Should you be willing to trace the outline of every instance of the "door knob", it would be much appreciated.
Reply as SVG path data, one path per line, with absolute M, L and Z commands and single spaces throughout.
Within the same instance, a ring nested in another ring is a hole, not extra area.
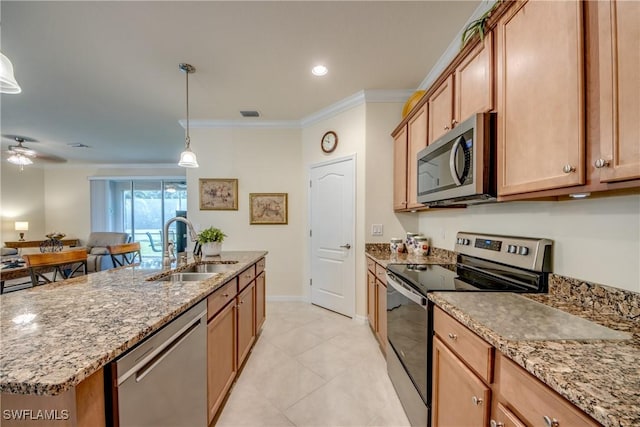
M 339 246 L 342 248 L 350 249 L 351 247 L 351 245 L 347 243 L 347 244 Z

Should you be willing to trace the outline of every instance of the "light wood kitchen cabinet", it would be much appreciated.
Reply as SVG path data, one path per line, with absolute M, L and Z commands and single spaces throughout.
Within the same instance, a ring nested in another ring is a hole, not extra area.
M 491 389 L 470 370 L 438 337 L 434 337 L 433 346 L 433 404 L 432 423 L 433 427 L 458 426 L 487 426 L 489 422 Z
M 511 422 L 519 422 L 525 425 L 559 425 L 553 422 L 560 422 L 559 426 L 575 426 L 594 427 L 600 425 L 581 411 L 564 398 L 544 384 L 514 362 L 504 356 L 500 353 L 496 359 L 496 385 L 498 392 L 494 414 L 496 418 L 502 417 L 506 413 L 511 415 Z
M 376 318 L 377 306 L 377 302 L 376 281 L 375 276 L 372 272 L 367 272 L 367 316 L 368 322 L 374 333 L 377 328 Z
M 254 297 L 255 281 L 253 281 L 237 296 L 237 325 L 238 329 L 237 348 L 237 366 L 240 367 L 245 360 L 255 339 L 255 323 L 254 319 L 255 309 L 254 305 L 255 303 Z
M 549 2 L 523 1 L 515 4 L 499 20 L 496 27 L 497 65 L 496 73 L 498 124 L 497 138 L 498 196 L 579 185 L 585 183 L 585 140 L 583 58 L 583 2 L 577 1 Z
M 527 427 L 515 414 L 505 407 L 500 403 L 497 403 L 495 410 L 492 412 L 491 421 L 493 421 L 489 424 L 493 427 L 495 421 L 495 427 Z
M 386 300 L 387 298 L 387 290 L 385 282 L 378 281 L 376 286 L 377 294 L 377 326 L 378 338 L 380 346 L 382 351 L 386 354 L 387 340 L 387 314 L 386 310 L 387 304 Z
M 477 44 L 462 60 L 455 70 L 454 75 L 454 111 L 452 127 L 479 112 L 487 112 L 493 110 L 493 91 L 494 83 L 493 72 L 494 68 L 493 63 L 493 32 L 486 32 L 483 41 Z
M 450 130 L 453 124 L 453 76 L 449 75 L 447 79 L 435 90 L 428 100 L 428 132 L 427 145 L 432 143 L 438 138 Z
M 394 161 L 393 178 L 394 182 L 393 205 L 394 210 L 402 210 L 406 209 L 408 204 L 407 194 L 407 167 L 408 149 L 407 124 L 393 137 L 394 141 Z
M 256 335 L 259 333 L 266 319 L 266 274 L 263 270 L 256 278 L 255 283 L 255 327 Z
M 375 336 L 378 341 L 383 354 L 386 354 L 387 330 L 386 305 L 386 269 L 381 265 L 368 258 L 367 259 L 367 316 L 368 322 Z
M 407 208 L 411 209 L 425 206 L 417 202 L 417 156 L 418 152 L 427 146 L 427 105 L 423 105 L 413 116 L 408 123 L 408 146 L 407 169 Z
M 601 182 L 612 182 L 640 178 L 640 48 L 640 1 L 597 1 L 597 6 L 599 98 L 600 106 L 600 154 L 592 157 L 590 166 L 598 168 Z
M 212 421 L 221 405 L 237 374 L 237 306 L 234 299 L 221 311 L 210 320 L 207 326 L 207 368 L 208 408 L 208 423 Z

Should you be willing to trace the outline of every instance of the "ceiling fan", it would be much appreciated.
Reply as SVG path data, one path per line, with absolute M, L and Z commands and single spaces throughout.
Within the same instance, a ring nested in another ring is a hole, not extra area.
M 8 156 L 7 161 L 13 164 L 19 165 L 22 171 L 25 165 L 30 165 L 37 161 L 60 163 L 66 162 L 66 159 L 57 156 L 44 154 L 23 145 L 25 143 L 37 143 L 38 141 L 32 138 L 16 135 L 3 135 L 3 137 L 13 140 L 18 144 L 16 145 L 9 145 L 8 150 L 4 152 Z

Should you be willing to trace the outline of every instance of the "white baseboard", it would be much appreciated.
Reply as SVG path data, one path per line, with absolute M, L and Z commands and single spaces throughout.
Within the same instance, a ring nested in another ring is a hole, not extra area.
M 305 302 L 309 303 L 310 302 L 308 298 L 304 296 L 283 296 L 277 295 L 279 296 L 266 296 L 266 301 L 269 302 Z
M 354 321 L 360 324 L 366 324 L 367 322 L 367 317 L 365 316 L 359 315 L 355 315 L 353 318 Z

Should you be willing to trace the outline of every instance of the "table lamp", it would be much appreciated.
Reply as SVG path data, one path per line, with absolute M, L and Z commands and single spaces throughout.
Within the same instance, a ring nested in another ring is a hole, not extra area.
M 19 241 L 24 241 L 24 231 L 28 231 L 29 227 L 29 223 L 26 221 L 16 221 L 15 224 L 15 230 L 20 232 L 19 234 L 20 238 Z

